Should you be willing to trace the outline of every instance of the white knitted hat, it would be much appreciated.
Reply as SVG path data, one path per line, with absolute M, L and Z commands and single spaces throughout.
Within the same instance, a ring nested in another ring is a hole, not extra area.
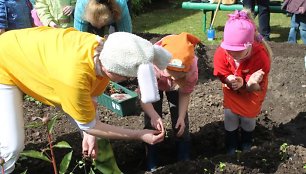
M 155 46 L 147 40 L 133 34 L 125 32 L 117 32 L 110 34 L 105 42 L 102 50 L 100 56 L 100 60 L 103 66 L 110 72 L 125 76 L 132 77 L 136 77 L 139 65 L 149 63 L 153 63 L 161 69 L 165 69 L 170 60 L 172 56 L 168 51 L 161 47 Z
M 158 68 L 162 70 L 166 68 L 172 56 L 170 52 L 163 48 L 159 46 L 155 46 L 147 40 L 133 34 L 125 32 L 117 32 L 110 34 L 105 42 L 99 58 L 103 66 L 110 72 L 120 75 L 128 77 L 138 77 L 139 84 L 141 93 L 141 99 L 143 103 L 153 102 L 159 100 L 159 96 L 158 92 L 157 83 L 153 67 L 154 66 L 147 66 L 154 63 Z M 152 77 L 148 77 L 149 74 Z

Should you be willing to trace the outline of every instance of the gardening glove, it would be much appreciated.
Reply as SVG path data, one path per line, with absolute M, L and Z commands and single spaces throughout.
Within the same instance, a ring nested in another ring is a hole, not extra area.
M 175 128 L 177 131 L 178 129 L 176 136 L 179 137 L 183 135 L 186 125 L 185 124 L 184 118 L 178 118 Z
M 63 14 L 67 16 L 69 16 L 73 13 L 74 9 L 74 6 L 66 6 L 61 10 L 63 10 Z
M 98 147 L 96 140 L 96 137 L 87 133 L 84 131 L 83 130 L 83 134 L 82 149 L 83 149 L 82 152 L 85 157 L 89 157 L 95 159 L 97 157 Z

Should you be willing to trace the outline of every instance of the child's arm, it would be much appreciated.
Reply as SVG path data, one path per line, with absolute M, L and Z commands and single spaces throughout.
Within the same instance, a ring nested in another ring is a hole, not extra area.
M 177 135 L 179 138 L 182 134 L 183 135 L 186 125 L 185 124 L 185 119 L 188 108 L 189 103 L 190 99 L 190 93 L 185 93 L 179 92 L 179 106 L 178 119 L 176 124 L 175 127 L 178 130 Z
M 151 124 L 155 129 L 163 132 L 164 130 L 164 129 L 161 117 L 159 115 L 154 108 L 152 104 L 153 103 L 144 103 L 140 101 L 142 109 L 143 109 L 145 113 L 149 116 L 151 120 Z

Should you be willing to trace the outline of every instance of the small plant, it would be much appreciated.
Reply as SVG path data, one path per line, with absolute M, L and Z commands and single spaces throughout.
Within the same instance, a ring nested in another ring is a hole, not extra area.
M 280 152 L 279 153 L 281 157 L 281 160 L 284 160 L 288 158 L 288 151 L 287 151 L 289 146 L 288 145 L 287 143 L 283 143 L 280 147 Z
M 235 151 L 236 153 L 237 162 L 241 161 L 240 160 L 242 151 L 241 150 L 237 150 Z
M 222 162 L 219 162 L 219 166 L 218 166 L 221 172 L 223 172 L 226 166 L 226 164 Z
M 209 174 L 209 173 L 208 169 L 204 168 L 204 174 Z
M 32 97 L 28 95 L 25 95 L 24 98 L 26 101 L 35 102 L 36 105 L 38 106 L 42 106 L 42 103 L 41 102 L 36 100 Z
M 268 166 L 267 159 L 264 158 L 260 161 L 264 164 L 263 165 L 267 167 Z
M 36 122 L 26 126 L 27 128 L 32 127 L 37 127 L 44 126 L 47 128 L 48 144 L 50 146 L 40 151 L 32 150 L 27 150 L 22 152 L 21 155 L 26 157 L 30 157 L 43 160 L 52 163 L 53 167 L 54 174 L 58 174 L 57 166 L 56 165 L 56 161 L 54 153 L 54 148 L 71 148 L 71 147 L 67 142 L 63 141 L 60 142 L 56 144 L 53 144 L 52 135 L 53 129 L 55 124 L 58 117 L 56 116 L 50 119 L 49 115 L 47 115 L 42 118 L 38 117 L 33 117 L 33 120 L 39 119 L 42 122 Z M 62 174 L 66 173 L 70 163 L 73 151 L 71 151 L 65 155 L 62 160 L 60 164 L 60 168 L 59 173 Z
M 107 87 L 104 93 L 110 96 L 111 95 L 116 93 L 120 94 L 124 94 L 125 92 L 121 89 L 119 89 L 115 88 L 114 84 L 112 83 L 110 83 Z

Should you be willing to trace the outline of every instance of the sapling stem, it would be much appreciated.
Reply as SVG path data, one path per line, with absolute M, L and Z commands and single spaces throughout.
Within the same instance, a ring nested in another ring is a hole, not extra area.
M 51 156 L 52 163 L 54 171 L 54 174 L 58 174 L 57 167 L 56 168 L 56 163 L 55 156 L 53 151 L 52 140 L 51 134 L 48 133 L 48 139 L 50 148 Z

